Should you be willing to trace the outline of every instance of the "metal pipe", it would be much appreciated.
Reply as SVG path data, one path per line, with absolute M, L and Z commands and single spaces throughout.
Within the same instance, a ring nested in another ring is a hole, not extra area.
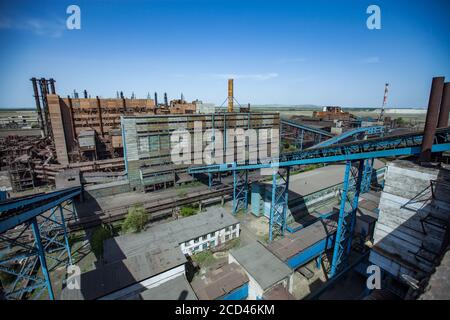
M 37 79 L 34 77 L 30 79 L 32 83 L 33 87 L 34 95 L 38 117 L 39 126 L 40 128 L 42 137 L 45 137 L 46 133 L 45 132 L 44 120 L 43 119 L 42 111 L 39 98 L 39 93 L 37 85 Z
M 104 131 L 103 127 L 102 114 L 100 98 L 97 96 L 96 95 L 98 111 L 98 115 L 100 127 L 100 129 L 102 137 L 104 137 Z
M 438 123 L 437 127 L 439 128 L 448 126 L 450 107 L 450 82 L 445 82 L 444 86 L 441 103 L 440 108 Z
M 73 104 L 70 95 L 67 96 L 67 97 L 69 104 L 70 113 L 71 119 L 70 118 L 72 134 L 73 139 L 76 139 L 76 132 L 74 120 Z
M 56 94 L 55 87 L 55 80 L 52 78 L 49 79 L 51 91 L 52 94 Z
M 228 79 L 228 112 L 233 112 L 233 106 L 234 92 L 233 79 Z
M 439 115 L 439 111 L 442 95 L 444 84 L 444 77 L 433 77 L 432 83 L 425 125 L 423 138 L 421 148 L 421 153 L 419 159 L 422 162 L 429 162 L 431 159 L 431 149 L 435 135 Z

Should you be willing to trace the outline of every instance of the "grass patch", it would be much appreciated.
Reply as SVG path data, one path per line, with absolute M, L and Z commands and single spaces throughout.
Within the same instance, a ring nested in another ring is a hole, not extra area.
M 215 262 L 215 259 L 212 252 L 210 250 L 206 250 L 193 255 L 192 256 L 192 260 L 201 266 L 207 266 Z
M 199 212 L 198 208 L 198 204 L 190 204 L 188 205 L 183 206 L 180 208 L 180 212 L 181 216 L 186 217 L 194 215 L 198 213 Z

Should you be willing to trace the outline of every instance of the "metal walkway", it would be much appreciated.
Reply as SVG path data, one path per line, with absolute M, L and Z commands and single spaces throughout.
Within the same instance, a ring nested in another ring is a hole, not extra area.
M 312 148 L 317 148 L 324 147 L 339 143 L 340 142 L 345 139 L 352 137 L 352 136 L 356 138 L 362 133 L 366 135 L 382 135 L 385 131 L 385 127 L 383 126 L 372 126 L 370 127 L 362 127 L 356 128 L 352 130 L 347 131 L 338 136 L 331 138 L 311 147 Z

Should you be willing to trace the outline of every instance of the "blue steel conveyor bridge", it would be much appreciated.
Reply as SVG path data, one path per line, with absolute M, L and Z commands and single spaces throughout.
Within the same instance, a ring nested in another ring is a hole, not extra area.
M 49 273 L 53 268 L 59 267 L 63 264 L 67 265 L 72 264 L 71 253 L 67 234 L 66 223 L 67 219 L 76 218 L 76 211 L 72 200 L 81 194 L 81 187 L 73 187 L 52 192 L 36 194 L 29 196 L 7 199 L 0 202 L 0 239 L 2 246 L 0 250 L 0 270 L 16 278 L 8 286 L 3 288 L 6 299 L 21 299 L 25 293 L 33 293 L 33 299 L 38 299 L 46 290 L 50 299 L 54 299 Z M 38 272 L 39 266 L 42 276 Z
M 231 163 L 219 164 L 188 168 L 189 174 L 232 171 L 234 177 L 233 210 L 234 214 L 241 209 L 247 210 L 248 204 L 248 170 L 271 169 L 272 173 L 272 197 L 269 224 L 269 241 L 272 241 L 276 234 L 283 236 L 286 230 L 286 222 L 290 168 L 294 166 L 323 163 L 332 163 L 345 161 L 346 165 L 339 213 L 330 274 L 331 278 L 345 266 L 351 247 L 352 237 L 356 219 L 359 195 L 364 188 L 370 183 L 373 160 L 377 158 L 416 155 L 420 154 L 423 136 L 422 132 L 370 139 L 354 142 L 350 142 L 323 147 L 313 148 L 297 152 L 283 154 L 274 159 L 258 160 L 258 163 Z M 441 152 L 450 150 L 450 127 L 437 129 L 432 147 L 430 152 Z

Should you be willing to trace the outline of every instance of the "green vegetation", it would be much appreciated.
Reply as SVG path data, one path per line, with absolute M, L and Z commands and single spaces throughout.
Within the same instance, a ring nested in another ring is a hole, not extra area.
M 97 257 L 100 257 L 103 253 L 103 244 L 104 240 L 105 240 L 112 237 L 112 233 L 110 229 L 105 225 L 102 225 L 93 231 L 91 238 L 91 248 L 94 253 Z
M 131 231 L 132 232 L 140 232 L 144 227 L 148 220 L 148 216 L 146 212 L 145 213 L 145 208 L 141 205 L 136 205 L 131 208 L 128 209 L 128 213 L 122 225 L 122 231 L 126 233 L 127 232 Z
M 210 265 L 215 262 L 215 259 L 212 252 L 210 250 L 206 250 L 193 255 L 192 256 L 192 260 L 194 261 L 202 267 Z
M 184 206 L 182 206 L 180 210 L 180 214 L 184 217 L 191 216 L 197 214 L 199 210 L 198 209 L 198 204 L 194 203 L 195 204 L 191 204 Z
M 396 119 L 396 121 L 399 126 L 403 126 L 407 125 L 407 121 L 401 117 L 400 117 Z
M 190 188 L 191 188 L 202 185 L 201 184 L 201 182 L 197 181 L 193 181 L 182 185 L 176 186 L 175 189 L 177 191 L 177 195 L 180 197 L 185 197 L 187 194 Z

